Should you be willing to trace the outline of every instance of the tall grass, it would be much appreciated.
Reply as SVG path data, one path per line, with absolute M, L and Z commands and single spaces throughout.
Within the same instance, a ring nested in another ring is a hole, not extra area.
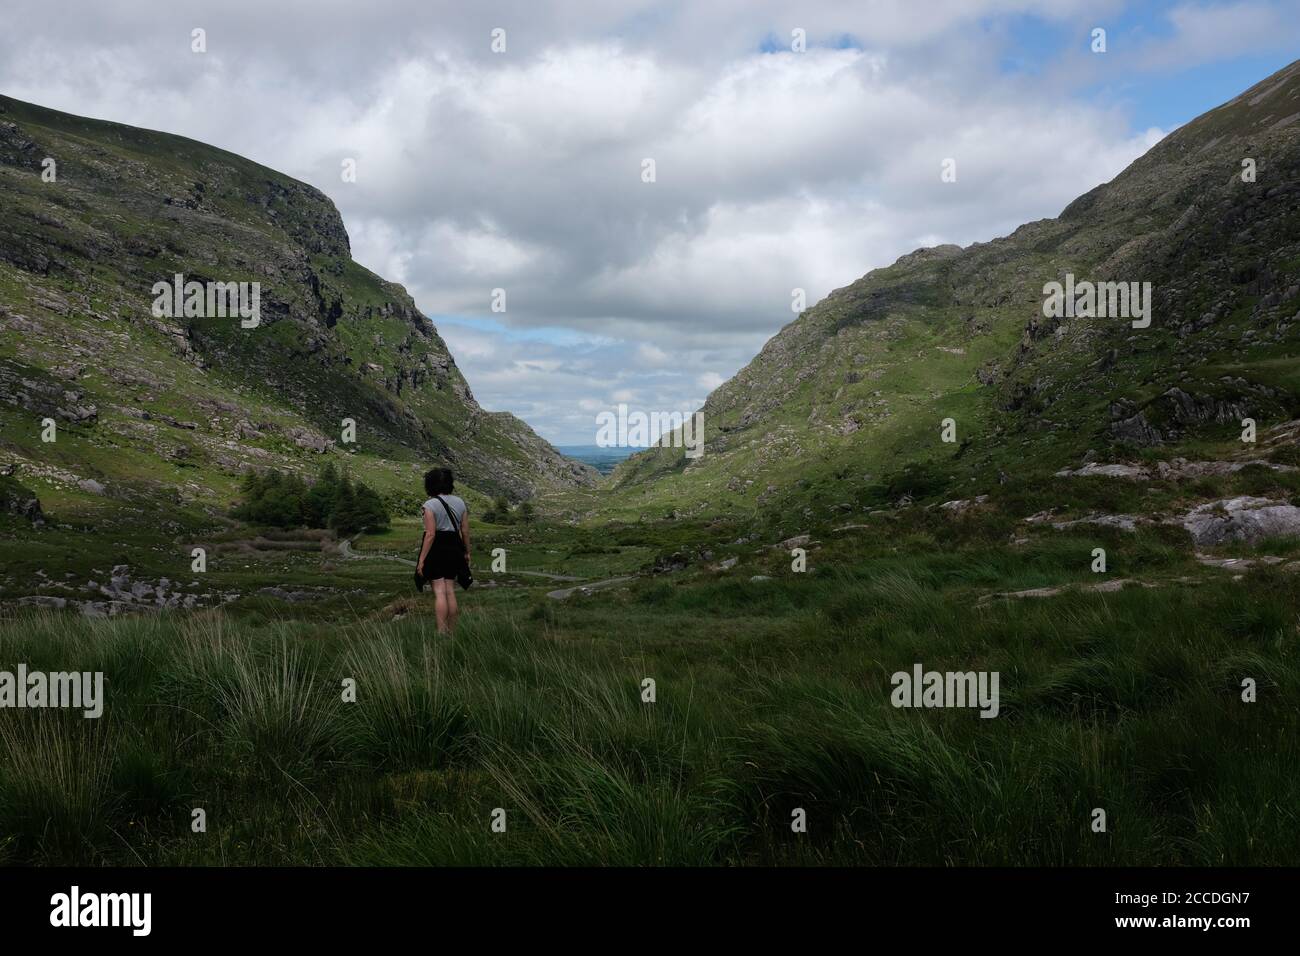
M 86 851 L 102 841 L 118 795 L 110 787 L 113 753 L 109 729 L 76 713 L 30 711 L 6 714 L 0 725 L 0 845 L 11 858 L 35 858 L 57 864 L 96 859 Z
M 1196 584 L 975 604 L 985 578 L 981 545 L 962 553 L 928 552 L 763 582 L 708 578 L 570 601 L 554 614 L 469 612 L 455 638 L 439 638 L 421 605 L 400 620 L 243 620 L 219 613 L 99 621 L 35 614 L 0 626 L 0 667 L 105 670 L 108 699 L 100 721 L 65 713 L 0 711 L 0 851 L 9 862 L 698 865 L 738 863 L 877 864 L 1285 864 L 1300 855 L 1300 668 L 1296 648 L 1300 601 L 1275 572 L 1203 579 Z M 928 669 L 999 671 L 1003 713 L 990 721 L 969 710 L 896 710 L 889 704 L 890 675 L 920 662 Z M 1075 548 L 1060 542 L 997 573 L 1031 579 Z M 207 833 L 190 828 L 195 807 L 208 811 Z M 1106 833 L 1090 827 L 1095 809 L 1107 812 Z M 1255 703 L 1241 700 L 1247 677 L 1258 687 Z M 806 813 L 807 833 L 791 829 L 796 809 Z M 641 698 L 646 677 L 655 680 L 656 702 Z M 506 811 L 504 833 L 490 826 L 497 808 Z

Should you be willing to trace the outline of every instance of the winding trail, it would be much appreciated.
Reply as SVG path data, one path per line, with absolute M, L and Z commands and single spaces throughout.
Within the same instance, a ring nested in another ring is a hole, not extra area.
M 362 532 L 339 541 L 339 551 L 342 558 L 358 560 L 386 560 L 399 563 L 414 568 L 416 563 L 414 560 L 387 554 L 361 554 L 353 550 L 352 543 L 361 536 Z M 536 571 L 520 570 L 504 574 L 539 577 L 554 581 L 571 582 L 580 582 L 586 580 L 579 576 L 565 575 Z M 578 587 L 550 592 L 547 596 L 562 599 Z M 620 578 L 607 581 L 593 583 L 585 586 L 589 588 L 601 587 L 628 578 Z
M 572 594 L 580 591 L 586 593 L 604 588 L 619 583 L 633 580 L 637 575 L 629 575 L 552 591 L 547 593 L 547 597 L 556 600 L 564 600 Z
M 416 563 L 414 560 L 386 554 L 359 554 L 352 550 L 352 542 L 359 538 L 363 532 L 359 532 L 351 537 L 343 539 L 339 542 L 339 550 L 342 557 L 347 559 L 368 560 L 387 560 L 401 563 L 414 568 Z

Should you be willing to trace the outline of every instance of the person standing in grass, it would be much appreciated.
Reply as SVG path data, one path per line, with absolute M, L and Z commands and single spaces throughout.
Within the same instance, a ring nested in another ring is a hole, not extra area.
M 435 598 L 437 629 L 440 634 L 448 634 L 454 630 L 459 615 L 455 588 L 462 566 L 468 566 L 470 555 L 470 539 L 467 503 L 452 492 L 454 483 L 453 472 L 448 468 L 434 468 L 424 475 L 424 486 L 429 497 L 421 507 L 424 533 L 416 571 L 417 589 L 427 582 L 431 584 Z

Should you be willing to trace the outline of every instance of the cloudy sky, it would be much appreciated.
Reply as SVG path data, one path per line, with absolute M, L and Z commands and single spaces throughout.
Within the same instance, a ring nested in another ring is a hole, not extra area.
M 621 402 L 646 411 L 692 410 L 791 319 L 792 289 L 805 289 L 809 303 L 920 246 L 989 240 L 1029 220 L 1055 215 L 1075 196 L 1112 177 L 1163 135 L 1296 58 L 1300 0 L 924 0 L 583 0 L 346 0 L 137 0 L 127 3 L 4 0 L 0 13 L 0 92 L 62 110 L 182 134 L 237 152 L 309 182 L 331 195 L 343 214 L 358 262 L 407 287 L 447 340 L 482 405 L 518 414 L 556 444 L 594 444 L 597 414 Z M 192 52 L 194 29 L 206 30 L 206 53 Z M 945 159 L 956 160 L 956 183 L 940 179 Z M 505 312 L 492 311 L 493 289 L 505 289 Z M 1096 28 L 1105 29 L 1106 53 L 1091 50 Z M 347 159 L 356 160 L 356 182 L 342 179 Z M 504 51 L 492 49 L 495 30 L 504 30 Z

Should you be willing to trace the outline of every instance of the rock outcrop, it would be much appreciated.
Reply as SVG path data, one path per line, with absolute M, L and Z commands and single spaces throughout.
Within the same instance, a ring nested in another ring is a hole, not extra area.
M 1271 538 L 1300 537 L 1300 508 L 1287 503 L 1256 497 L 1244 496 L 1200 505 L 1188 513 L 1179 523 L 1191 534 L 1197 546 L 1213 546 L 1231 543 L 1253 544 Z

